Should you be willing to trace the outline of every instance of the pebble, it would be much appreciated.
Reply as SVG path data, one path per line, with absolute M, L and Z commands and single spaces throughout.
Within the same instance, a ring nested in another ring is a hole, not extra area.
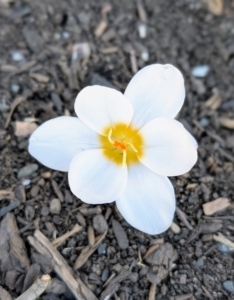
M 145 51 L 141 52 L 141 57 L 143 61 L 147 62 L 149 59 L 149 52 L 148 51 Z
M 56 214 L 53 218 L 53 220 L 54 224 L 59 225 L 61 225 L 63 223 L 59 216 L 57 215 Z
M 192 75 L 196 77 L 202 78 L 206 77 L 210 69 L 211 68 L 207 65 L 197 65 L 199 66 L 195 66 L 192 70 Z
M 49 287 L 48 287 L 46 291 L 49 293 L 51 293 L 57 295 L 63 294 L 66 290 L 66 288 L 65 284 L 56 278 L 54 278 L 51 283 Z
M 129 247 L 129 242 L 126 234 L 123 228 L 119 222 L 114 219 L 112 221 L 112 227 L 118 243 L 119 247 L 123 250 L 124 250 Z
M 19 179 L 22 178 L 26 178 L 31 176 L 29 175 L 31 175 L 36 171 L 38 170 L 38 165 L 36 164 L 29 164 L 22 168 L 18 171 L 18 175 L 17 175 Z
M 20 88 L 20 86 L 16 84 L 12 84 L 11 87 L 11 92 L 15 93 L 16 94 L 19 92 Z
M 24 60 L 24 56 L 19 52 L 18 51 L 14 51 L 13 53 L 12 51 L 12 56 L 11 54 L 12 60 L 17 61 L 19 61 Z
M 101 244 L 98 248 L 98 253 L 99 255 L 106 254 L 106 250 L 107 246 L 106 243 Z
M 133 272 L 129 275 L 129 279 L 134 283 L 136 283 L 138 280 L 139 276 L 137 272 Z
M 49 214 L 49 208 L 45 206 L 43 207 L 42 207 L 41 211 L 41 215 L 44 216 L 48 216 Z
M 101 269 L 99 264 L 93 264 L 91 268 L 92 271 L 98 275 L 101 275 Z
M 200 121 L 200 125 L 204 127 L 208 126 L 210 122 L 209 123 L 209 119 L 206 118 L 202 118 Z
M 204 265 L 204 260 L 201 258 L 199 258 L 196 262 L 196 267 L 199 268 L 203 267 Z
M 100 214 L 93 217 L 93 226 L 94 228 L 97 232 L 102 234 L 103 233 L 108 229 L 108 225 L 103 215 Z
M 145 23 L 141 23 L 140 25 L 139 23 L 138 30 L 138 31 L 140 38 L 144 39 L 145 37 L 146 39 L 147 33 L 147 25 Z
M 70 33 L 66 31 L 63 31 L 62 34 L 62 36 L 64 39 L 68 39 L 70 37 Z
M 223 244 L 219 244 L 218 248 L 220 252 L 225 253 L 230 253 L 234 251 L 227 246 Z
M 109 269 L 107 268 L 105 268 L 102 273 L 101 278 L 102 281 L 105 282 L 106 282 L 109 277 Z
M 53 199 L 52 200 L 50 204 L 50 213 L 53 214 L 60 214 L 61 208 L 61 203 L 59 199 L 55 198 Z
M 27 179 L 26 179 L 22 181 L 22 185 L 25 186 L 29 185 L 31 182 L 31 180 Z
M 223 281 L 223 286 L 225 290 L 231 293 L 233 293 L 234 291 L 234 283 L 231 281 L 225 281 L 224 283 Z
M 118 272 L 123 268 L 121 264 L 119 263 L 118 263 L 114 265 L 113 268 L 114 271 Z
M 27 220 L 28 221 L 32 221 L 35 215 L 35 209 L 34 207 L 30 205 L 26 205 L 25 210 L 25 216 Z
M 44 295 L 42 299 L 45 300 L 60 300 L 60 298 L 59 298 L 55 295 L 51 293 L 48 293 L 50 294 L 46 294 L 45 297 Z

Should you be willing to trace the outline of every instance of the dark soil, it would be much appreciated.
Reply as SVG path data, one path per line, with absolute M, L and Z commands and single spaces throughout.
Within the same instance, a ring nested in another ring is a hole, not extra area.
M 84 1 L 68 0 L 15 1 L 0 0 L 0 220 L 2 228 L 0 239 L 0 285 L 14 297 L 18 296 L 31 285 L 38 275 L 48 271 L 53 279 L 57 275 L 50 269 L 45 270 L 46 264 L 29 243 L 27 238 L 38 228 L 50 241 L 72 229 L 77 222 L 83 226 L 83 230 L 69 238 L 57 248 L 72 268 L 83 248 L 92 242 L 93 226 L 95 236 L 99 235 L 101 230 L 92 218 L 99 213 L 106 217 L 109 231 L 101 244 L 76 273 L 99 300 L 104 298 L 107 279 L 114 273 L 118 279 L 108 288 L 113 291 L 112 299 L 149 299 L 149 291 L 156 285 L 155 299 L 234 299 L 234 285 L 234 254 L 231 248 L 215 241 L 212 235 L 221 232 L 229 241 L 234 241 L 233 171 L 234 151 L 234 1 L 225 0 L 223 12 L 220 16 L 213 15 L 199 0 L 156 1 L 152 0 L 139 1 L 113 0 L 107 4 L 101 1 L 89 0 Z M 114 204 L 98 206 L 94 209 L 72 195 L 69 188 L 66 174 L 48 169 L 33 159 L 27 151 L 28 137 L 16 136 L 15 127 L 18 121 L 31 121 L 38 124 L 60 115 L 74 115 L 74 101 L 78 92 L 87 85 L 98 84 L 110 86 L 123 91 L 136 70 L 155 62 L 173 64 L 184 73 L 187 94 L 185 104 L 178 118 L 195 137 L 199 145 L 199 158 L 195 167 L 188 173 L 177 178 L 171 178 L 176 191 L 177 204 L 179 209 L 173 221 L 179 226 L 179 230 L 171 229 L 159 236 L 149 236 L 134 229 L 119 215 Z M 17 245 L 12 241 L 6 217 L 9 211 L 14 215 L 20 232 L 18 247 L 24 241 L 26 248 L 19 260 L 24 259 L 24 267 L 20 267 L 8 257 Z M 210 216 L 204 215 L 203 204 L 222 197 L 232 202 L 228 208 Z M 62 290 L 46 292 L 40 297 L 44 300 L 73 299 L 61 280 L 55 282 Z M 207 65 L 211 70 L 201 78 L 193 77 L 192 69 L 199 65 Z M 59 198 L 62 207 L 59 214 L 51 214 L 50 205 L 53 198 Z M 146 25 L 148 35 L 144 38 L 139 37 L 139 26 L 143 31 Z M 28 175 L 18 171 L 27 165 L 32 168 Z M 4 237 L 9 243 L 9 251 L 2 251 Z M 102 33 L 99 25 L 101 20 L 105 27 Z M 12 102 L 16 106 L 11 116 Z M 149 248 L 152 252 L 144 257 Z M 8 258 L 12 263 L 6 264 Z M 5 123 L 9 116 L 9 124 Z M 212 0 L 208 2 L 223 2 Z

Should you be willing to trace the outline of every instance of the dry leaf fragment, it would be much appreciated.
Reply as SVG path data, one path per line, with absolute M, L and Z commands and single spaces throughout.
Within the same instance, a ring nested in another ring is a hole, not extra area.
M 223 0 L 203 0 L 203 4 L 204 3 L 206 4 L 209 11 L 213 14 L 217 16 L 221 15 L 223 12 Z
M 26 137 L 30 135 L 37 129 L 38 125 L 35 123 L 24 121 L 26 122 L 16 121 L 15 124 L 15 135 L 20 137 Z
M 222 197 L 217 199 L 204 204 L 203 203 L 203 208 L 204 214 L 208 216 L 211 215 L 215 214 L 215 213 L 224 209 L 230 206 L 230 203 L 228 198 L 224 198 Z

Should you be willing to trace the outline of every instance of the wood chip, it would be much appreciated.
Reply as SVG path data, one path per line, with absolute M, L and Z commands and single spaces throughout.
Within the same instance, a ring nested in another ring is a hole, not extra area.
M 223 0 L 202 0 L 207 6 L 208 10 L 213 14 L 218 16 L 222 14 L 223 12 Z
M 88 230 L 88 236 L 89 246 L 91 246 L 91 247 L 95 244 L 95 240 L 94 229 L 92 225 L 89 225 Z
M 124 249 L 128 248 L 129 244 L 128 238 L 124 229 L 120 223 L 117 220 L 113 219 L 112 222 L 112 227 L 118 243 L 119 247 L 123 250 L 126 250 Z
M 107 18 L 103 18 L 97 27 L 94 33 L 96 37 L 100 37 L 104 32 L 108 25 L 108 23 L 106 19 Z
M 19 137 L 28 137 L 30 135 L 37 129 L 38 125 L 35 123 L 30 122 L 26 122 L 16 121 L 15 124 L 15 135 Z
M 222 233 L 218 233 L 217 235 L 215 234 L 214 233 L 213 238 L 214 240 L 223 244 L 230 248 L 232 250 L 234 250 L 234 243 L 225 237 L 224 237 Z
M 225 209 L 226 208 L 230 206 L 230 202 L 228 198 L 222 198 L 222 197 L 217 199 L 204 204 L 203 205 L 203 210 L 205 215 L 209 216 L 215 214 L 215 213 Z
M 213 110 L 217 110 L 220 106 L 222 102 L 222 97 L 221 99 L 220 95 L 218 91 L 214 91 L 216 92 L 203 104 L 205 106 L 203 107 L 209 108 Z
M 219 121 L 221 125 L 222 126 L 229 129 L 234 129 L 234 119 L 231 119 L 223 117 L 224 118 L 219 118 Z
M 108 54 L 115 53 L 119 51 L 119 48 L 117 47 L 109 47 L 107 48 L 101 48 L 99 51 L 103 54 Z
M 67 239 L 71 236 L 81 231 L 82 229 L 82 228 L 79 224 L 75 224 L 75 225 L 71 231 L 69 231 L 63 235 L 58 238 L 54 240 L 53 240 L 52 244 L 54 247 L 58 247 Z
M 12 298 L 10 294 L 4 289 L 0 286 L 0 300 L 12 300 Z
M 27 99 L 27 98 L 23 96 L 20 96 L 16 98 L 11 105 L 11 108 L 6 121 L 4 126 L 5 130 L 8 126 L 11 119 L 11 117 L 16 107 Z
M 73 295 L 76 300 L 98 300 L 95 296 L 87 286 L 82 282 L 80 278 L 74 278 L 75 275 L 71 267 L 67 263 L 57 250 L 39 230 L 35 230 L 34 237 L 30 236 L 28 238 L 30 245 L 34 247 L 37 252 L 41 254 L 45 257 L 49 259 L 52 265 L 54 270 L 57 274 L 64 282 Z
M 187 218 L 186 214 L 177 206 L 176 208 L 176 212 L 178 216 L 185 225 L 189 230 L 193 230 L 193 228 L 188 221 Z
M 82 267 L 89 258 L 96 250 L 102 242 L 104 239 L 107 233 L 107 230 L 104 234 L 98 237 L 97 236 L 97 240 L 93 246 L 88 245 L 82 250 L 80 254 L 76 260 L 74 265 L 74 269 L 76 270 Z
M 148 300 L 155 300 L 156 294 L 156 284 L 154 284 L 152 283 L 150 287 L 149 296 Z
M 38 298 L 49 286 L 51 282 L 51 277 L 48 275 L 43 275 L 43 276 L 38 278 L 34 283 L 35 284 L 31 285 L 29 289 L 23 293 L 20 297 L 16 298 L 16 300 L 34 300 Z
M 47 83 L 51 80 L 50 79 L 48 76 L 36 73 L 30 73 L 29 76 L 37 81 L 41 83 Z
M 180 227 L 175 223 L 173 221 L 170 228 L 175 234 L 179 234 L 181 231 Z

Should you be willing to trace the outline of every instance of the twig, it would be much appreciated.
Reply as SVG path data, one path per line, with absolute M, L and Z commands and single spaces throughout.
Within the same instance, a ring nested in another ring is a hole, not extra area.
M 76 260 L 74 265 L 74 269 L 76 270 L 82 267 L 84 264 L 88 259 L 96 250 L 102 242 L 105 237 L 107 233 L 107 230 L 104 234 L 99 237 L 96 238 L 98 238 L 95 244 L 92 246 L 89 245 L 84 248 L 79 256 Z
M 78 224 L 76 224 L 71 231 L 68 231 L 68 232 L 52 241 L 52 245 L 57 248 L 58 247 L 68 238 L 74 234 L 79 232 L 80 230 L 81 232 L 82 227 Z
M 232 242 L 221 234 L 221 233 L 216 234 L 218 235 L 214 234 L 213 235 L 213 239 L 216 241 L 221 243 L 225 245 L 231 249 L 234 250 L 234 243 Z
M 49 286 L 51 282 L 51 277 L 47 274 L 48 275 L 43 275 L 40 279 L 40 277 L 30 286 L 28 290 L 25 291 L 22 295 L 15 299 L 16 300 L 33 300 L 40 296 Z
M 11 106 L 11 109 L 9 113 L 5 123 L 4 128 L 5 129 L 7 128 L 11 119 L 11 117 L 15 109 L 20 103 L 24 102 L 27 98 L 23 96 L 20 96 L 16 98 L 13 102 Z
M 30 236 L 28 238 L 30 245 L 34 247 L 36 251 L 44 256 L 51 261 L 54 270 L 58 275 L 64 282 L 73 295 L 76 300 L 97 300 L 97 299 L 90 289 L 78 278 L 74 278 L 75 274 L 71 268 L 57 250 L 39 230 L 35 230 L 34 237 Z
M 176 212 L 178 216 L 185 225 L 189 230 L 193 230 L 193 228 L 188 221 L 187 218 L 186 214 L 177 206 L 176 208 Z
M 148 300 L 155 300 L 156 288 L 156 284 L 151 284 L 149 293 L 149 297 Z

